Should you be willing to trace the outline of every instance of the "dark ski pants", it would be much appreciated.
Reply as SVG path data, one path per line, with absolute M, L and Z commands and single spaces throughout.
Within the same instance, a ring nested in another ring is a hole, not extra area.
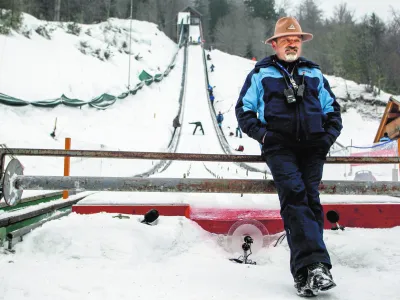
M 204 131 L 202 126 L 200 125 L 196 125 L 195 130 L 194 128 L 193 135 L 194 135 L 198 127 L 200 128 L 200 130 L 203 134 L 204 136 Z
M 325 263 L 331 269 L 330 258 L 323 240 L 323 233 L 324 215 L 322 207 L 320 203 L 318 187 L 322 177 L 324 163 L 326 159 L 326 153 L 321 153 L 320 149 L 311 146 L 298 144 L 290 145 L 285 143 L 280 145 L 264 145 L 263 151 L 267 164 L 271 171 L 278 193 L 281 209 L 281 215 L 283 220 L 289 246 L 290 250 L 290 267 L 292 275 L 295 276 L 298 270 L 310 264 L 317 262 Z

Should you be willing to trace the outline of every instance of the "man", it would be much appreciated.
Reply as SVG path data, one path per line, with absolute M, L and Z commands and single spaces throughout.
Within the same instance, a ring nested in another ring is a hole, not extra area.
M 218 125 L 220 128 L 222 127 L 222 123 L 224 119 L 223 114 L 221 112 L 220 110 L 216 118 Z
M 238 137 L 242 138 L 242 132 L 239 125 L 237 125 L 236 130 L 236 137 L 240 136 Z
M 215 98 L 213 94 L 210 94 L 209 98 L 212 106 L 213 106 Z
M 385 132 L 383 137 L 381 138 L 380 138 L 379 142 L 387 142 L 392 140 L 390 139 L 387 132 Z
M 181 125 L 179 121 L 179 115 L 177 115 L 173 120 L 173 124 L 174 130 L 173 135 L 174 135 L 178 127 L 181 127 Z
M 275 50 L 275 55 L 270 56 L 257 63 L 254 69 L 247 77 L 236 105 L 236 117 L 242 130 L 261 144 L 262 154 L 272 174 L 279 197 L 282 217 L 290 251 L 290 266 L 298 296 L 312 297 L 335 286 L 330 270 L 332 266 L 323 238 L 324 213 L 320 203 L 318 187 L 323 174 L 323 167 L 328 151 L 342 130 L 340 107 L 318 65 L 301 57 L 302 43 L 312 39 L 314 35 L 303 32 L 297 20 L 292 17 L 285 17 L 277 20 L 274 36 L 265 41 Z

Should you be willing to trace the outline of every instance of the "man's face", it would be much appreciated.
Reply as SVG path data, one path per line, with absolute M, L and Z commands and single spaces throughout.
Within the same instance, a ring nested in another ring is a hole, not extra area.
M 286 37 L 281 37 L 276 40 L 277 41 L 272 41 L 272 47 L 275 51 L 279 59 L 289 62 L 294 61 L 301 55 L 302 45 L 302 37 L 300 36 L 284 36 Z

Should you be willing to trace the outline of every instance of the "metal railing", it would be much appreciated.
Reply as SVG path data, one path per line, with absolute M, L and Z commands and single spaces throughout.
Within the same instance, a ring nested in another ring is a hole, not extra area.
M 6 155 L 23 156 L 79 157 L 102 158 L 137 159 L 195 161 L 230 162 L 242 162 L 265 163 L 261 156 L 255 155 L 233 155 L 178 153 L 147 152 L 84 150 L 35 149 L 13 148 L 13 149 L 0 149 L 0 159 L 2 190 L 4 198 L 9 205 L 15 205 L 19 202 L 23 190 L 58 190 L 62 189 L 80 191 L 129 191 L 207 193 L 238 193 L 243 194 L 248 193 L 253 194 L 276 193 L 276 189 L 273 180 L 235 179 L 174 178 L 147 178 L 125 177 L 46 176 L 27 176 L 22 174 L 22 168 L 18 160 L 14 159 L 8 164 L 6 173 L 3 169 Z M 362 181 L 344 181 L 328 180 L 320 183 L 320 190 L 321 194 L 387 195 L 398 196 L 400 191 L 400 183 L 395 181 L 366 182 Z M 374 164 L 400 164 L 400 157 L 327 157 L 326 164 L 347 164 L 351 163 Z

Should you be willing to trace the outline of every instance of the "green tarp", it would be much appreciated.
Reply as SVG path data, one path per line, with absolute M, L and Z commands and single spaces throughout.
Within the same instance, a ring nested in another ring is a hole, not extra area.
M 15 98 L 9 96 L 4 94 L 0 93 L 0 103 L 8 105 L 19 106 L 24 106 L 29 104 L 29 102 Z
M 139 77 L 140 81 L 145 81 L 153 78 L 152 76 L 145 71 L 144 70 L 140 73 Z
M 163 79 L 163 74 L 156 74 L 154 77 L 154 81 L 159 82 Z

